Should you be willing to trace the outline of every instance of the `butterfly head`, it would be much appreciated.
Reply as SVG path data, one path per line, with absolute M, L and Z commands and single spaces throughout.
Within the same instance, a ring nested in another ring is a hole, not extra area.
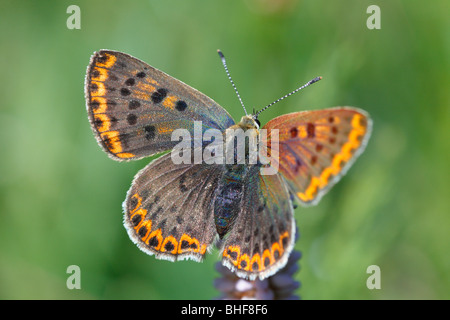
M 260 123 L 258 119 L 253 115 L 247 115 L 243 116 L 238 124 L 239 127 L 246 131 L 250 129 L 257 129 L 257 131 L 260 127 Z

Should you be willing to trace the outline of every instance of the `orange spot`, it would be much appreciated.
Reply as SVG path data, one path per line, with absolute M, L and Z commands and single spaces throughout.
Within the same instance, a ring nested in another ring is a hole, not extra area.
M 103 82 L 108 78 L 108 74 L 107 69 L 100 68 L 96 67 L 94 67 L 94 71 L 95 70 L 99 73 L 95 77 L 91 71 L 91 80 L 99 81 Z
M 134 212 L 130 217 L 130 221 L 136 214 L 141 216 L 141 220 L 138 225 L 137 225 L 133 228 L 137 231 L 144 223 L 144 219 L 148 211 L 142 208 Z
M 130 218 L 134 217 L 137 214 L 143 216 L 145 216 L 147 212 L 147 210 L 143 208 L 138 208 L 140 209 L 136 209 L 130 212 Z
M 285 238 L 289 238 L 289 233 L 290 232 L 286 231 L 280 236 L 279 241 L 280 247 L 281 247 L 284 252 L 285 247 L 284 249 L 283 245 L 283 239 Z
M 274 258 L 275 256 L 275 251 L 278 251 L 278 255 L 281 256 L 282 254 L 282 248 L 281 250 L 279 242 L 276 242 L 272 244 L 271 250 L 271 254 Z
M 293 127 L 289 129 L 284 130 L 283 134 L 280 131 L 280 140 L 284 141 L 285 140 L 296 138 L 302 138 L 302 139 L 307 137 L 307 131 L 305 126 L 303 125 L 297 127 Z M 268 136 L 269 139 L 271 136 L 271 132 Z M 272 144 L 276 141 L 271 141 Z
M 205 254 L 205 253 L 207 249 L 207 245 L 205 244 L 204 243 L 201 247 L 200 252 L 202 255 Z
M 300 192 L 298 192 L 297 195 L 300 200 L 304 202 L 306 202 L 310 201 L 309 197 L 304 193 Z
M 110 131 L 102 133 L 101 132 L 101 136 L 103 140 L 107 146 L 110 152 L 115 153 L 113 154 L 121 153 L 122 151 L 122 147 L 119 136 L 119 132 L 117 131 Z
M 363 127 L 361 124 L 363 117 L 361 115 L 357 114 L 355 114 L 352 119 L 351 123 L 353 128 L 360 130 L 363 132 L 365 131 L 364 125 Z
M 358 137 L 363 135 L 364 132 L 361 132 L 360 129 L 356 129 L 351 131 L 349 137 L 350 143 L 352 143 L 352 147 L 355 148 L 357 148 L 358 147 L 360 143 L 358 139 Z
M 134 228 L 137 232 L 141 227 L 146 227 L 147 231 L 145 235 L 141 237 L 141 240 L 145 242 L 146 238 L 149 234 L 151 230 L 152 222 L 151 220 L 142 221 L 144 219 L 142 219 L 138 226 Z M 147 211 L 148 210 L 140 209 L 140 210 L 145 210 L 145 214 Z M 138 227 L 140 228 L 137 228 Z
M 150 78 L 150 76 L 148 76 L 145 78 L 145 82 L 147 82 L 155 86 L 161 87 L 161 85 L 154 79 Z M 136 73 L 140 71 L 138 70 L 136 70 Z
M 98 103 L 98 107 L 94 108 L 96 109 L 93 108 L 93 112 L 96 113 L 105 113 L 107 109 L 107 102 L 106 98 L 100 97 L 92 97 L 91 100 L 91 104 L 94 103 Z
M 260 271 L 261 269 L 261 261 L 260 256 L 257 252 L 256 254 L 252 256 L 250 263 L 250 269 L 252 272 L 256 271 Z M 256 263 L 258 265 L 258 269 L 256 270 L 254 270 L 253 265 Z
M 115 63 L 117 59 L 114 55 L 109 54 L 105 53 L 103 53 L 103 56 L 107 57 L 105 58 L 107 59 L 103 62 L 102 62 L 97 59 L 96 64 L 98 66 L 105 68 L 111 68 Z
M 178 243 L 176 239 L 172 236 L 167 236 L 164 240 L 163 242 L 160 250 L 161 252 L 165 252 L 166 250 L 166 245 L 169 241 L 173 246 L 173 249 L 169 252 L 172 254 L 176 254 L 177 252 Z
M 150 95 L 146 93 L 138 91 L 133 91 L 133 95 L 138 99 L 143 100 L 148 100 L 146 101 L 150 100 Z
M 149 92 L 153 92 L 157 89 L 155 87 L 146 83 L 140 82 L 139 81 L 136 85 L 136 88 L 139 90 L 133 90 L 133 95 L 135 95 L 135 97 L 141 100 L 150 100 L 151 98 Z
M 91 87 L 90 85 L 91 90 L 90 92 L 91 96 L 102 96 L 106 95 L 106 90 L 105 86 L 103 82 L 93 81 L 91 81 Z M 92 84 L 94 84 L 98 87 L 96 89 L 92 88 Z
M 180 254 L 184 252 L 191 252 L 189 251 L 195 252 L 199 252 L 201 248 L 199 242 L 196 238 L 193 238 L 186 234 L 183 234 L 180 239 L 179 243 L 178 244 L 178 254 Z M 190 247 L 184 248 L 182 248 L 182 244 L 184 240 L 185 241 L 188 242 L 189 246 Z M 195 249 L 190 246 L 195 243 L 196 244 L 196 248 Z
M 239 259 L 238 265 L 239 269 L 242 269 L 248 271 L 250 270 L 250 259 L 248 255 L 247 254 L 243 254 Z M 244 268 L 241 267 L 242 260 L 243 261 L 247 262 L 246 263 Z
M 274 262 L 274 258 L 269 249 L 265 249 L 262 255 L 261 263 L 262 261 L 262 267 L 264 270 L 266 266 L 265 265 L 266 258 L 268 258 L 270 262 L 269 261 L 269 265 L 273 264 Z
M 158 129 L 158 131 L 160 134 L 165 133 L 169 133 L 173 131 L 173 129 L 167 126 L 166 127 L 160 126 L 156 129 Z
M 167 108 L 174 110 L 175 102 L 179 99 L 176 96 L 170 95 L 166 97 L 162 103 L 163 106 Z
M 328 183 L 329 179 L 332 174 L 335 174 L 336 176 L 335 169 L 336 168 L 333 164 L 332 167 L 325 168 L 320 177 L 320 181 L 319 186 L 321 188 L 325 187 Z
M 311 180 L 310 184 L 304 193 L 298 192 L 297 195 L 301 200 L 306 202 L 309 201 L 313 200 L 316 194 L 317 194 L 318 188 L 320 184 L 320 179 L 316 177 L 312 177 Z
M 130 158 L 135 157 L 135 154 L 122 152 L 121 153 L 117 153 L 116 156 L 120 158 L 126 159 Z
M 137 82 L 136 85 L 136 89 L 137 87 L 140 91 L 147 92 L 153 92 L 157 89 L 155 87 L 149 84 L 142 82 Z
M 163 238 L 161 234 L 161 229 L 158 229 L 154 231 L 150 233 L 150 234 L 146 239 L 145 243 L 148 245 L 150 239 L 156 237 L 157 241 L 158 241 L 158 245 L 153 248 L 158 251 L 159 251 L 161 247 L 162 241 L 163 243 Z
M 97 126 L 98 122 L 100 125 L 96 127 L 97 129 L 100 133 L 106 131 L 107 131 L 110 129 L 111 125 L 109 117 L 105 114 L 94 114 L 95 123 Z
M 307 137 L 307 131 L 305 126 L 301 126 L 297 128 L 298 130 L 298 137 L 302 138 L 302 139 Z
M 343 152 L 338 154 L 333 158 L 332 164 L 333 170 L 333 174 L 336 175 L 341 171 L 341 162 L 344 161 L 348 161 L 351 157 L 351 153 L 349 152 L 347 153 Z
M 347 161 L 352 157 L 352 150 L 353 150 L 359 147 L 359 141 L 356 145 L 352 142 L 349 142 L 345 143 L 341 150 L 341 153 L 337 155 L 333 158 L 333 163 L 336 161 L 340 161 L 340 159 Z
M 139 196 L 138 193 L 136 193 L 131 197 L 137 199 L 138 202 L 135 208 L 131 211 L 130 210 L 130 214 L 132 214 L 141 206 L 142 202 L 142 197 Z
M 223 256 L 229 258 L 236 267 L 238 265 L 238 261 L 240 256 L 240 247 L 238 246 L 229 246 L 225 251 L 224 249 Z M 230 254 L 234 252 L 238 253 L 237 254 L 235 259 L 233 259 Z M 228 253 L 229 252 L 231 253 Z

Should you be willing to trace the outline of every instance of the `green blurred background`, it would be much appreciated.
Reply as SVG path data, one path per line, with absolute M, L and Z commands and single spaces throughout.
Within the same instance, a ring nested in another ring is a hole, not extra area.
M 0 299 L 209 299 L 219 295 L 211 283 L 218 275 L 213 266 L 220 258 L 216 249 L 203 263 L 160 261 L 143 253 L 130 241 L 122 223 L 121 205 L 135 173 L 151 160 L 145 159 L 130 163 L 118 163 L 109 159 L 96 143 L 87 119 L 83 89 L 86 68 L 92 52 L 105 48 L 127 52 L 202 91 L 227 109 L 236 120 L 243 112 L 216 53 L 220 47 L 226 55 L 231 73 L 248 108 L 260 108 L 316 76 L 324 76 L 321 82 L 278 104 L 260 116 L 262 123 L 287 112 L 347 105 L 363 108 L 372 115 L 374 122 L 373 134 L 367 149 L 343 180 L 315 207 L 296 209 L 296 216 L 301 236 L 295 247 L 302 252 L 301 269 L 296 276 L 303 286 L 297 292 L 304 299 L 450 299 L 450 293 L 450 143 L 449 139 L 450 111 L 450 30 L 448 1 L 332 1 L 304 0 L 190 1 L 2 1 L 0 5 L 1 86 L 0 125 Z M 67 6 L 77 4 L 81 10 L 81 30 L 69 30 L 66 26 Z M 381 30 L 369 30 L 366 25 L 368 5 L 377 4 L 381 10 Z M 81 290 L 69 290 L 66 286 L 68 265 L 78 265 L 81 269 Z M 377 264 L 381 270 L 381 290 L 368 290 L 366 268 Z

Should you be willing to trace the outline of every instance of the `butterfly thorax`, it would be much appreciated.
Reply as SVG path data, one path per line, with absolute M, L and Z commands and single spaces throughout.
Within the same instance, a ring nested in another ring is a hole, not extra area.
M 256 162 L 258 150 L 259 136 L 259 126 L 251 116 L 243 116 L 240 122 L 227 128 L 223 134 L 225 158 L 225 163 L 230 164 L 247 164 L 245 165 L 257 164 Z

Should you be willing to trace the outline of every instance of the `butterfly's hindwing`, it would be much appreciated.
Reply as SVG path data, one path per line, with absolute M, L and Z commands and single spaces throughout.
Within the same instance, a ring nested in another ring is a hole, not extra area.
M 238 276 L 250 279 L 258 278 L 263 279 L 275 273 L 284 266 L 293 247 L 295 234 L 295 222 L 293 218 L 293 209 L 290 200 L 288 190 L 280 175 L 260 175 L 258 166 L 252 166 L 244 178 L 243 188 L 238 207 L 239 211 L 236 216 L 233 226 L 223 242 L 222 255 L 223 264 L 235 271 Z
M 202 121 L 202 132 L 211 128 L 218 129 L 222 131 L 234 123 L 227 111 L 205 95 L 174 78 L 129 55 L 115 51 L 101 50 L 92 56 L 87 72 L 85 84 L 85 91 L 88 113 L 92 128 L 100 145 L 115 160 L 126 160 L 137 159 L 173 148 L 179 141 L 171 141 L 172 132 L 176 129 L 187 129 L 193 138 L 194 130 L 194 121 Z
M 135 178 L 124 203 L 124 223 L 131 239 L 146 253 L 153 254 L 158 258 L 173 261 L 183 259 L 191 259 L 200 261 L 211 246 L 216 235 L 213 213 L 213 201 L 218 181 L 223 169 L 219 166 L 199 164 L 184 164 L 174 165 L 169 153 L 155 160 L 141 170 Z

